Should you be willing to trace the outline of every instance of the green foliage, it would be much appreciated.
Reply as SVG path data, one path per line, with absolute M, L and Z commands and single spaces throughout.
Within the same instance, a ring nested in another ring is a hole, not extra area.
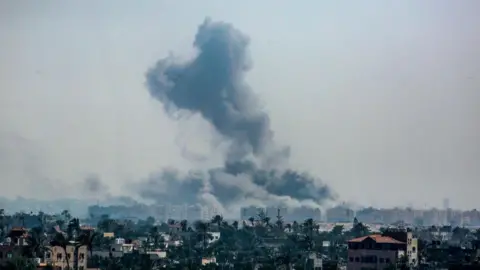
M 3 269 L 36 269 L 32 258 L 39 257 L 46 251 L 50 243 L 66 249 L 67 245 L 74 243 L 76 255 L 80 246 L 87 245 L 90 252 L 90 264 L 104 269 L 137 270 L 161 268 L 165 265 L 169 269 L 215 269 L 219 267 L 214 264 L 201 266 L 202 258 L 214 256 L 218 264 L 227 269 L 251 269 L 256 266 L 260 269 L 304 269 L 308 257 L 313 254 L 321 254 L 326 262 L 336 266 L 338 262 L 347 260 L 347 247 L 345 243 L 350 239 L 372 234 L 367 226 L 355 218 L 351 230 L 345 230 L 344 226 L 338 225 L 328 232 L 319 232 L 319 225 L 312 219 L 287 223 L 278 212 L 276 218 L 270 219 L 265 212 L 261 211 L 254 217 L 240 223 L 238 221 L 228 222 L 220 215 L 213 216 L 211 220 L 194 222 L 170 220 L 163 223 L 157 223 L 153 217 L 135 222 L 128 220 L 116 220 L 106 215 L 99 218 L 96 231 L 80 229 L 81 220 L 71 216 L 67 210 L 55 217 L 44 213 L 38 214 L 39 226 L 30 229 L 27 240 L 28 244 L 23 251 L 23 257 L 10 261 Z M 146 239 L 142 249 L 118 258 L 103 258 L 92 256 L 92 249 L 109 249 L 114 240 L 103 236 L 103 232 L 113 232 L 115 236 L 131 240 L 141 238 Z M 422 256 L 427 259 L 441 261 L 455 260 L 459 261 L 466 260 L 462 253 L 449 253 L 447 244 L 440 249 L 429 250 L 428 243 L 420 241 L 419 246 Z M 468 239 L 480 238 L 480 230 L 473 232 L 461 227 L 451 228 L 453 239 L 460 243 L 466 243 Z M 10 223 L 25 215 L 21 213 L 11 216 L 5 215 L 5 211 L 0 210 L 0 233 L 4 234 Z M 167 258 L 154 260 L 144 252 L 154 250 L 166 250 Z M 406 267 L 406 260 L 401 260 L 399 264 L 393 265 L 391 269 L 401 269 Z M 212 233 L 219 232 L 221 236 L 219 240 L 212 242 Z M 73 270 L 78 268 L 78 262 L 74 261 L 71 266 Z M 182 245 L 174 246 L 172 240 L 178 240 Z M 54 225 L 59 225 L 59 231 L 52 230 Z M 432 230 L 439 228 L 428 228 Z

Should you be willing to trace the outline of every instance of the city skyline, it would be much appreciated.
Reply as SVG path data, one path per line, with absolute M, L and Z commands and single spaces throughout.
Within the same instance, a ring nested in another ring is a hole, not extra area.
M 449 197 L 451 207 L 465 209 L 477 208 L 476 193 L 478 185 L 480 149 L 476 116 L 480 115 L 479 72 L 480 20 L 475 11 L 480 8 L 477 1 L 419 1 L 352 3 L 306 1 L 302 4 L 272 1 L 247 1 L 226 4 L 222 1 L 192 2 L 145 1 L 140 4 L 124 1 L 106 1 L 99 3 L 52 1 L 40 3 L 22 0 L 0 2 L 0 38 L 7 41 L 0 52 L 0 122 L 0 176 L 3 180 L 2 196 L 35 198 L 90 197 L 112 195 L 139 196 L 132 187 L 165 168 L 176 168 L 181 172 L 196 169 L 203 170 L 224 164 L 225 143 L 210 125 L 196 114 L 178 122 L 168 118 L 160 104 L 150 97 L 145 85 L 145 72 L 158 60 L 174 52 L 180 58 L 189 60 L 194 53 L 192 42 L 199 25 L 209 16 L 215 20 L 231 23 L 250 37 L 253 68 L 246 78 L 253 92 L 259 95 L 261 104 L 269 115 L 276 142 L 291 147 L 290 167 L 306 172 L 327 183 L 338 196 L 337 200 L 366 205 L 391 207 L 411 204 L 417 208 L 427 206 L 443 207 L 443 199 Z M 99 180 L 89 189 L 84 189 L 85 180 L 93 175 Z

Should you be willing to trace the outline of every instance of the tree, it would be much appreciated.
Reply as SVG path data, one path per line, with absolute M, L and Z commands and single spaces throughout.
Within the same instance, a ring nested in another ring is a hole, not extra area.
M 96 238 L 99 238 L 100 235 L 94 231 L 92 230 L 86 230 L 82 232 L 79 237 L 79 242 L 83 244 L 84 245 L 86 245 L 91 257 L 93 256 L 93 245 L 95 241 Z
M 57 232 L 54 236 L 54 237 L 51 243 L 52 246 L 59 246 L 63 249 L 64 253 L 66 259 L 67 269 L 70 269 L 69 260 L 68 261 L 67 250 L 67 246 L 69 245 L 69 241 L 67 235 L 61 232 Z
M 307 239 L 306 240 L 308 248 L 309 251 L 313 249 L 313 232 L 316 228 L 315 224 L 312 218 L 308 218 L 310 219 L 305 220 L 303 224 L 304 233 L 307 235 Z
M 24 255 L 29 258 L 37 258 L 37 254 L 42 256 L 42 258 L 44 253 L 49 250 L 47 246 L 47 238 L 43 228 L 41 227 L 34 227 L 34 228 L 30 230 L 29 234 L 26 240 L 28 244 L 25 248 L 24 251 Z
M 469 234 L 470 234 L 470 230 L 466 228 L 459 227 L 455 227 L 452 231 L 452 240 L 457 242 L 460 243 L 464 242 Z
M 186 232 L 188 228 L 188 222 L 187 220 L 183 220 L 180 222 L 181 230 L 182 232 Z
M 220 215 L 216 215 L 212 218 L 211 223 L 216 224 L 217 224 L 218 228 L 220 228 L 220 226 L 223 220 L 223 217 Z
M 2 242 L 6 235 L 6 220 L 5 211 L 4 209 L 0 209 L 0 242 L 1 240 Z
M 354 238 L 362 237 L 370 234 L 370 229 L 361 222 L 358 222 L 355 217 L 354 223 L 354 225 L 352 228 L 350 232 L 351 237 Z
M 61 216 L 63 217 L 64 222 L 67 222 L 71 220 L 72 219 L 72 215 L 71 215 L 69 210 L 64 210 L 61 212 Z
M 7 261 L 5 265 L 2 266 L 2 270 L 36 270 L 37 268 L 36 263 L 30 259 L 25 257 L 16 257 L 12 259 Z
M 232 223 L 232 227 L 236 230 L 238 230 L 239 226 L 239 225 L 238 221 L 233 221 Z
M 195 224 L 195 229 L 197 233 L 197 240 L 201 240 L 203 249 L 202 248 L 203 254 L 204 256 L 206 251 L 207 245 L 207 240 L 211 238 L 211 236 L 208 232 L 210 225 L 211 224 L 207 222 L 197 221 Z
M 284 221 L 283 218 L 280 214 L 280 209 L 277 209 L 277 214 L 276 218 L 277 218 L 275 223 L 278 229 L 279 228 L 282 232 L 283 230 Z

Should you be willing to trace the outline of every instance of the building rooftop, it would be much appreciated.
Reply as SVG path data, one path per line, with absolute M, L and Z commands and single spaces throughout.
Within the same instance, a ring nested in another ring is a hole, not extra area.
M 386 243 L 395 244 L 406 244 L 403 242 L 399 241 L 387 236 L 383 236 L 378 234 L 375 234 L 371 235 L 358 238 L 353 239 L 347 242 L 352 243 L 360 243 L 369 238 L 376 242 L 377 243 L 383 243 L 388 244 Z

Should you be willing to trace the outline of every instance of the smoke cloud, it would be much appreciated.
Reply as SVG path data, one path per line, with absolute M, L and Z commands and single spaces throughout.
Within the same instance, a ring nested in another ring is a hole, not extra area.
M 201 115 L 229 144 L 224 167 L 211 169 L 205 172 L 199 171 L 182 174 L 175 170 L 169 169 L 157 175 L 153 175 L 141 185 L 141 195 L 145 198 L 174 203 L 208 203 L 227 209 L 233 206 L 256 204 L 264 205 L 305 206 L 319 207 L 323 202 L 334 198 L 332 191 L 318 179 L 313 178 L 307 174 L 284 168 L 289 156 L 289 148 L 281 147 L 275 144 L 269 116 L 263 109 L 257 97 L 245 81 L 245 75 L 252 67 L 248 52 L 249 38 L 231 25 L 223 22 L 216 22 L 206 19 L 199 27 L 193 43 L 197 53 L 191 61 L 179 62 L 172 56 L 159 60 L 146 74 L 146 84 L 151 96 L 162 103 L 168 115 L 175 119 L 183 111 Z
M 91 197 L 110 196 L 109 192 L 108 187 L 100 178 L 98 175 L 92 174 L 87 176 L 84 180 L 82 184 L 82 187 L 84 194 Z

